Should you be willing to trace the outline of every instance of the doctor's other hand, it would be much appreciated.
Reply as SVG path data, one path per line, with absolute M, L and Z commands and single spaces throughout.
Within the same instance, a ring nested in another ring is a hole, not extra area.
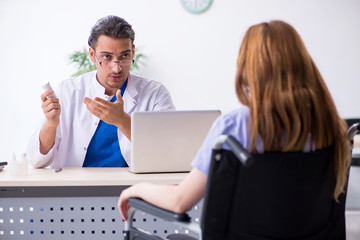
M 103 121 L 109 124 L 117 126 L 119 128 L 121 128 L 121 126 L 124 122 L 126 118 L 130 118 L 129 115 L 124 112 L 123 104 L 123 100 L 120 93 L 120 90 L 117 90 L 116 94 L 117 100 L 114 102 L 109 102 L 103 99 L 97 97 L 93 100 L 89 99 L 90 98 L 85 97 L 83 102 L 85 103 L 89 111 L 94 115 Z
M 61 107 L 59 101 L 59 99 L 55 97 L 47 97 L 54 93 L 54 91 L 53 90 L 49 90 L 47 91 L 41 95 L 42 105 L 43 112 L 47 120 L 47 124 L 49 124 L 57 127 L 59 123 L 60 119 Z

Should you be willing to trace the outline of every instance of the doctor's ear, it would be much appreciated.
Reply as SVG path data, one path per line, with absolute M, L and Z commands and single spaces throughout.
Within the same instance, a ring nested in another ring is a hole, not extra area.
M 95 58 L 94 53 L 95 53 L 93 49 L 94 48 L 89 47 L 89 55 L 90 59 L 94 64 L 95 62 Z

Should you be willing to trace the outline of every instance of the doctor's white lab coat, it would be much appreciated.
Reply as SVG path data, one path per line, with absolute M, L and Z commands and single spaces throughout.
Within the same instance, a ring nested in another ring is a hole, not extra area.
M 38 168 L 50 166 L 54 168 L 63 167 L 82 167 L 88 146 L 96 130 L 100 119 L 95 116 L 88 110 L 83 102 L 84 96 L 94 100 L 95 96 L 109 101 L 113 97 L 105 95 L 105 88 L 100 85 L 96 79 L 96 70 L 82 75 L 76 78 L 69 79 L 61 82 L 55 93 L 59 99 L 61 107 L 60 123 L 57 129 L 55 143 L 51 150 L 46 155 L 40 154 L 39 129 L 32 135 L 27 148 L 27 154 L 29 162 L 34 168 Z M 175 110 L 171 97 L 167 89 L 161 83 L 129 74 L 127 86 L 123 96 L 124 106 L 124 111 L 130 115 L 135 111 L 160 111 Z M 130 142 L 119 129 L 118 132 L 118 138 L 121 151 L 129 167 L 131 163 L 131 155 Z

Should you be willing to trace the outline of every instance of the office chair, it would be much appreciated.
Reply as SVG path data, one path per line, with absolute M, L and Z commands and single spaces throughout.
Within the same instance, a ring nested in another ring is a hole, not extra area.
M 256 154 L 249 155 L 232 136 L 221 136 L 216 142 L 213 150 L 211 164 L 206 191 L 204 199 L 200 225 L 192 222 L 187 214 L 176 214 L 156 207 L 139 199 L 130 199 L 129 203 L 130 207 L 124 233 L 125 239 L 162 239 L 151 234 L 147 234 L 132 226 L 132 218 L 136 210 L 146 212 L 190 230 L 196 233 L 199 239 L 213 240 L 242 239 L 254 240 L 271 239 L 305 239 L 309 240 L 318 239 L 345 239 L 345 208 L 346 192 L 339 196 L 338 204 L 333 198 L 333 193 L 335 185 L 335 176 L 333 156 L 333 147 L 323 149 L 312 152 L 274 153 Z M 187 235 L 172 234 L 166 239 L 196 239 Z M 221 147 L 225 144 L 231 149 L 227 151 Z
M 355 124 L 360 122 L 360 118 L 347 118 L 343 119 L 345 120 L 349 128 Z
M 347 123 L 349 124 L 348 135 L 350 140 L 351 146 L 352 149 L 354 145 L 354 141 L 355 135 L 356 135 L 360 133 L 360 119 L 359 121 L 355 121 L 356 120 L 355 118 L 353 122 L 352 119 L 350 123 L 347 119 Z M 360 166 L 360 155 L 358 154 L 352 154 L 352 157 L 351 166 Z

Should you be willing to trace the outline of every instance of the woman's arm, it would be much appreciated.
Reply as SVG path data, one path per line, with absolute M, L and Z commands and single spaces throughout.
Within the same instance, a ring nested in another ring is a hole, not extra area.
M 189 210 L 203 197 L 206 188 L 207 176 L 195 168 L 194 167 L 191 171 L 179 185 L 162 185 L 144 182 L 136 184 L 124 190 L 121 194 L 118 203 L 118 207 L 122 216 L 125 221 L 127 220 L 128 202 L 130 197 L 138 197 L 156 206 L 178 213 L 183 213 Z

